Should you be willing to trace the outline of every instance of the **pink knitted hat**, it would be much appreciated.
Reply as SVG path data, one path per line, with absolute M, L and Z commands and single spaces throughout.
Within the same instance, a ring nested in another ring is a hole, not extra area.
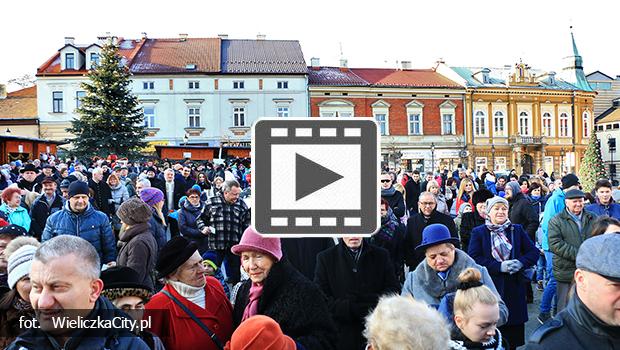
M 270 254 L 272 256 L 278 261 L 282 259 L 282 252 L 280 238 L 269 238 L 261 236 L 251 225 L 244 232 L 242 237 L 239 243 L 231 248 L 232 253 L 239 255 L 245 251 L 258 251 Z

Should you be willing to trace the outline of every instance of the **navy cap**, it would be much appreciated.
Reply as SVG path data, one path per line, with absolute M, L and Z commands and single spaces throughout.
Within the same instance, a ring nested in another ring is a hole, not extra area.
M 620 254 L 620 234 L 614 233 L 609 233 L 587 239 L 582 244 L 579 249 L 576 259 L 576 266 L 577 268 L 592 272 L 613 281 L 620 282 L 620 261 L 618 257 Z
M 565 197 L 566 199 L 570 199 L 585 198 L 585 194 L 580 190 L 576 189 L 571 189 L 573 190 L 570 190 L 565 193 Z

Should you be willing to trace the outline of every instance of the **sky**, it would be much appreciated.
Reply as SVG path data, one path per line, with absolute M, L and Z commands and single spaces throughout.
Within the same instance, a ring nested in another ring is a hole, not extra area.
M 278 0 L 246 1 L 204 1 L 176 0 L 169 2 L 134 0 L 112 0 L 92 2 L 67 0 L 48 6 L 34 0 L 4 1 L 0 8 L 0 38 L 3 48 L 0 58 L 0 84 L 25 74 L 35 75 L 36 69 L 64 45 L 64 36 L 74 36 L 77 43 L 94 43 L 97 37 L 108 32 L 120 37 L 137 38 L 145 31 L 150 38 L 177 37 L 179 33 L 187 33 L 191 37 L 215 37 L 219 34 L 228 34 L 230 39 L 251 39 L 262 33 L 269 39 L 299 40 L 308 65 L 311 57 L 319 57 L 322 65 L 338 65 L 342 54 L 352 68 L 396 67 L 398 61 L 412 61 L 413 68 L 430 68 L 440 57 L 450 66 L 500 67 L 515 64 L 521 59 L 535 69 L 559 72 L 564 65 L 563 58 L 571 54 L 570 29 L 572 25 L 586 74 L 599 70 L 613 77 L 620 72 L 618 61 L 620 46 L 614 44 L 617 34 L 616 16 L 620 9 L 620 2 L 592 0 L 588 1 L 526 0 L 517 1 L 395 0 L 361 2 L 316 0 L 301 2 Z M 17 86 L 9 86 L 9 91 L 16 90 Z

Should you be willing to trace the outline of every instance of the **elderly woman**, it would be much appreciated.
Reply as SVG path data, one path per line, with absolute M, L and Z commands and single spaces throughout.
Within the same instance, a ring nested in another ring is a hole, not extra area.
M 450 209 L 447 204 L 447 200 L 452 199 L 452 191 L 447 191 L 445 195 L 440 192 L 440 186 L 436 180 L 430 180 L 427 184 L 426 190 L 434 195 L 436 199 L 437 205 L 435 210 L 439 212 L 444 214 L 449 215 Z
M 149 220 L 149 224 L 157 243 L 159 252 L 166 242 L 166 221 L 162 209 L 164 205 L 164 195 L 162 191 L 157 188 L 151 187 L 140 190 L 140 199 L 146 203 L 151 209 L 152 214 Z
M 122 203 L 129 199 L 129 193 L 124 183 L 121 182 L 116 174 L 113 173 L 108 176 L 107 183 L 111 190 L 112 202 L 110 203 L 110 207 L 112 214 L 112 222 L 114 230 L 117 234 L 120 230 L 121 226 L 120 220 L 116 214 L 118 209 Z
M 27 232 L 30 230 L 31 220 L 28 210 L 21 205 L 22 198 L 21 194 L 22 190 L 16 187 L 9 187 L 3 190 L 1 195 L 3 204 L 0 207 L 0 212 L 4 213 L 9 223 L 23 227 Z
M 478 269 L 482 276 L 482 283 L 494 292 L 500 298 L 486 268 L 479 265 L 464 252 L 454 247 L 458 242 L 458 238 L 452 238 L 446 225 L 438 224 L 431 224 L 424 229 L 422 242 L 415 250 L 425 254 L 425 260 L 420 263 L 414 271 L 408 273 L 401 294 L 405 296 L 409 295 L 430 305 L 437 308 L 442 298 L 448 293 L 455 292 L 460 282 L 458 278 L 459 274 L 467 268 L 472 267 Z M 505 323 L 508 317 L 508 312 L 505 304 L 500 300 L 500 324 Z
M 156 269 L 160 278 L 164 278 L 166 283 L 163 289 L 152 297 L 146 305 L 146 317 L 151 317 L 152 322 L 151 331 L 160 337 L 168 350 L 197 349 L 219 350 L 229 340 L 233 332 L 232 319 L 232 307 L 226 296 L 220 282 L 215 278 L 206 276 L 202 258 L 199 253 L 196 244 L 181 236 L 177 236 L 168 241 L 159 254 L 156 265 Z
M 524 230 L 521 225 L 511 223 L 508 217 L 509 206 L 508 201 L 500 197 L 494 197 L 486 201 L 487 218 L 484 225 L 476 227 L 473 231 L 469 247 L 469 255 L 479 264 L 487 268 L 496 287 L 502 299 L 506 302 L 509 312 L 508 322 L 500 328 L 513 350 L 524 344 L 524 325 L 528 318 L 526 298 L 526 287 L 530 282 L 524 270 L 534 265 L 537 261 L 539 252 Z
M 332 338 L 336 331 L 328 309 L 326 299 L 318 287 L 299 272 L 286 260 L 282 258 L 282 253 L 280 239 L 263 237 L 250 226 L 245 230 L 239 243 L 231 248 L 232 253 L 240 256 L 243 269 L 249 274 L 250 279 L 242 283 L 236 296 L 234 311 L 234 324 L 237 326 L 247 319 L 258 314 L 269 316 L 281 326 L 283 333 L 289 336 L 305 349 L 331 349 L 336 340 Z

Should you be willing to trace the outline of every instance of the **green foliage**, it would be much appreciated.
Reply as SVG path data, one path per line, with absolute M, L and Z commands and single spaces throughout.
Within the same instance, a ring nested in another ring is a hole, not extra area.
M 579 169 L 579 178 L 585 192 L 589 192 L 593 190 L 596 182 L 600 179 L 607 179 L 608 177 L 602 159 L 599 140 L 598 142 L 595 129 L 593 130 Z
M 144 139 L 147 135 L 145 130 L 143 113 L 140 107 L 136 96 L 132 94 L 130 86 L 131 82 L 131 73 L 118 52 L 118 46 L 110 39 L 102 47 L 99 64 L 88 73 L 89 81 L 81 85 L 86 94 L 81 100 L 81 106 L 75 110 L 80 117 L 72 120 L 72 126 L 66 130 L 76 136 L 71 141 L 74 146 L 73 154 L 81 158 L 97 156 L 106 157 L 110 154 L 129 157 L 136 156 L 140 149 L 146 146 Z

